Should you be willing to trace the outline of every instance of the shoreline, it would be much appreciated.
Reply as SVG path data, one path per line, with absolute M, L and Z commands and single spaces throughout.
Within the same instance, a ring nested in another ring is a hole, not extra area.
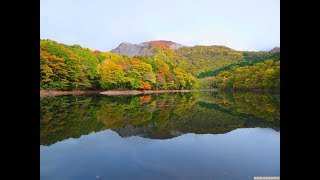
M 272 92 L 270 93 L 274 92 L 276 93 L 281 91 L 279 90 L 281 89 L 219 89 L 219 91 L 224 92 Z
M 103 91 L 101 90 L 85 90 L 87 91 L 81 90 L 66 91 L 60 90 L 40 90 L 40 97 L 51 97 L 55 96 L 70 95 L 74 95 L 91 94 L 97 94 Z
M 203 92 L 207 91 L 216 92 L 222 91 L 220 92 L 280 92 L 280 89 L 249 89 L 251 90 L 239 89 L 228 90 L 224 89 L 203 89 L 199 90 L 196 89 L 192 90 L 75 90 L 71 91 L 55 90 L 40 90 L 40 98 L 46 97 L 50 97 L 66 95 L 73 95 L 94 94 L 99 94 L 111 96 L 124 95 L 134 95 L 147 94 L 166 93 L 187 92 Z
M 40 90 L 40 97 L 49 97 L 67 95 L 73 95 L 92 94 L 99 94 L 112 96 L 123 95 L 133 95 L 146 94 L 165 93 L 185 92 L 207 91 L 213 91 L 217 92 L 219 90 L 215 89 L 204 89 L 202 90 L 106 90 L 108 91 L 102 90 L 86 90 L 88 91 L 80 90 L 69 91 L 55 90 Z
M 209 90 L 204 89 L 202 90 L 111 90 L 100 92 L 99 94 L 107 95 L 111 96 L 122 95 L 131 95 L 148 94 L 165 93 L 185 92 L 191 92 L 208 91 L 213 91 L 217 92 L 219 90 L 215 89 L 209 89 Z

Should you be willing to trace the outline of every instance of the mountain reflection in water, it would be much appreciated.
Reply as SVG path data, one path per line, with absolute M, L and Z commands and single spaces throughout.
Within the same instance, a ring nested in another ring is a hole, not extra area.
M 110 129 L 116 132 L 122 137 L 139 136 L 152 139 L 167 139 L 179 136 L 187 133 L 204 134 L 223 134 L 239 128 L 252 128 L 256 127 L 271 128 L 279 132 L 280 128 L 280 93 L 235 92 L 231 93 L 215 92 L 192 92 L 190 93 L 178 93 L 158 94 L 135 96 L 115 96 L 95 95 L 63 96 L 40 99 L 40 105 L 41 109 L 40 114 L 40 145 L 48 146 L 64 139 L 75 138 L 95 132 Z

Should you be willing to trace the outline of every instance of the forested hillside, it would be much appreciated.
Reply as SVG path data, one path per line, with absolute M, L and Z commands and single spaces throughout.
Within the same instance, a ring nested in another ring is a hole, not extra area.
M 256 63 L 250 67 L 249 65 L 241 67 L 237 66 L 232 67 L 228 70 L 220 72 L 215 78 L 215 84 L 218 88 L 223 89 L 280 89 L 280 61 L 274 61 L 270 59 L 262 62 Z
M 243 56 L 243 59 L 239 62 L 229 64 L 226 66 L 221 67 L 223 68 L 214 69 L 200 73 L 197 77 L 199 78 L 203 78 L 209 76 L 215 76 L 221 72 L 224 71 L 229 70 L 231 67 L 236 66 L 242 67 L 243 66 L 251 66 L 255 64 L 256 63 L 261 62 L 266 60 L 271 59 L 275 61 L 279 61 L 280 59 L 280 51 L 274 52 L 275 51 L 265 52 L 256 52 L 250 51 L 252 52 L 247 51 L 243 51 L 245 52 L 242 52 Z
M 181 48 L 176 51 L 177 56 L 172 61 L 179 63 L 183 67 L 189 72 L 196 76 L 203 72 L 215 70 L 226 66 L 230 64 L 239 62 L 243 61 L 243 56 L 242 52 L 234 50 L 224 46 L 197 46 L 193 47 L 185 47 Z
M 40 89 L 63 90 L 68 90 L 103 89 L 107 90 L 116 89 L 120 90 L 129 89 L 143 90 L 156 89 L 200 89 L 217 87 L 221 89 L 270 89 L 279 88 L 280 76 L 280 49 L 264 52 L 237 51 L 224 46 L 200 46 L 188 47 L 169 41 L 152 41 L 143 43 L 136 45 L 123 43 L 112 51 L 122 53 L 122 55 L 110 52 L 103 52 L 83 47 L 79 45 L 69 45 L 61 44 L 51 40 L 40 40 Z M 142 46 L 143 52 L 137 53 Z M 135 48 L 140 47 L 133 52 L 131 48 Z M 143 54 L 138 56 L 132 54 Z
M 190 89 L 198 87 L 194 76 L 173 64 L 169 64 L 160 58 L 138 57 L 132 57 L 124 56 L 109 52 L 104 52 L 96 51 L 76 45 L 70 46 L 58 43 L 51 40 L 40 40 L 40 88 L 45 89 L 57 89 L 61 90 L 84 89 Z

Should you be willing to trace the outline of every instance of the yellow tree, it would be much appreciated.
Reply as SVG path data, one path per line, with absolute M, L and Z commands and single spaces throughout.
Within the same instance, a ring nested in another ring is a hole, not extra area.
M 124 83 L 126 82 L 125 73 L 122 66 L 117 64 L 110 60 L 105 60 L 101 65 L 101 77 L 100 84 L 103 89 L 110 89 L 119 88 L 123 87 Z
M 40 50 L 40 87 L 42 88 L 57 89 L 64 89 L 67 87 L 67 83 L 68 83 L 66 78 L 68 74 L 67 70 L 65 69 L 66 65 L 63 59 L 51 54 L 48 52 L 44 50 Z

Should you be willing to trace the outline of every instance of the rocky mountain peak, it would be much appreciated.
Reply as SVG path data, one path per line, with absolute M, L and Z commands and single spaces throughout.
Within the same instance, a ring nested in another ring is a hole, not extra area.
M 274 47 L 274 48 L 269 51 L 280 51 L 280 47 Z
M 133 56 L 138 55 L 145 55 L 145 54 L 149 48 L 153 45 L 160 47 L 167 47 L 173 50 L 180 49 L 178 48 L 185 47 L 182 45 L 171 41 L 161 40 L 154 40 L 156 41 L 143 42 L 139 44 L 134 44 L 126 42 L 121 43 L 118 47 L 112 50 L 110 51 L 121 55 Z

